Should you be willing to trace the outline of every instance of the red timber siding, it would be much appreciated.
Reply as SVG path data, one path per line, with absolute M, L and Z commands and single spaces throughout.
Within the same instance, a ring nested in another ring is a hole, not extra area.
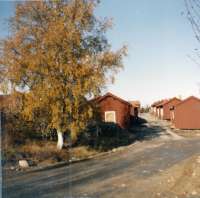
M 184 100 L 174 107 L 174 124 L 176 129 L 200 129 L 200 99 L 197 98 L 193 96 L 190 97 Z
M 137 104 L 138 106 L 138 112 L 141 112 L 141 104 Z
M 130 109 L 130 115 L 134 116 L 134 110 L 135 106 L 131 106 Z
M 108 111 L 115 111 L 115 116 L 116 124 L 118 124 L 123 129 L 128 131 L 130 128 L 130 116 L 133 115 L 134 117 L 134 108 L 132 108 L 132 104 L 110 93 L 108 93 L 103 96 L 100 96 L 98 99 L 98 103 L 102 108 L 102 117 L 104 122 L 105 120 L 105 112 Z M 91 102 L 95 102 L 97 100 L 93 99 L 89 101 Z
M 181 102 L 181 100 L 176 98 L 177 97 L 173 98 L 165 103 L 164 105 L 163 103 L 163 119 L 169 119 L 170 120 L 171 119 L 170 110 L 171 107 L 176 105 Z
M 138 120 L 138 107 L 132 106 L 130 108 L 130 123 L 134 125 L 137 124 Z
M 129 130 L 130 122 L 130 108 L 129 106 L 114 98 L 109 96 L 99 102 L 99 104 L 102 108 L 103 115 L 102 115 L 104 122 L 105 120 L 105 111 L 115 111 L 116 123 L 117 124 L 122 128 L 126 130 Z

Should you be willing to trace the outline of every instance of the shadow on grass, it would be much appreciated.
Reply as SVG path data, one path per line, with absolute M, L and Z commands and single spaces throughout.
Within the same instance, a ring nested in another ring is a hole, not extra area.
M 114 123 L 110 123 L 92 124 L 88 126 L 86 130 L 81 133 L 78 139 L 77 144 L 82 146 L 86 146 L 89 150 L 106 151 L 122 146 L 126 146 L 131 144 L 137 141 L 151 140 L 152 139 L 161 136 L 160 132 L 163 132 L 167 130 L 164 127 L 160 126 L 153 125 L 149 125 L 147 120 L 141 117 L 138 117 L 138 124 L 130 127 L 130 131 L 128 132 L 122 129 L 118 124 Z
M 114 148 L 121 146 L 126 146 L 129 142 L 129 138 L 130 140 L 131 133 L 126 131 L 121 128 L 118 124 L 110 122 L 111 123 L 105 122 L 107 123 L 96 124 L 92 124 L 87 127 L 86 130 L 82 131 L 79 136 L 77 142 L 78 145 L 85 146 L 90 150 L 105 151 L 111 150 Z

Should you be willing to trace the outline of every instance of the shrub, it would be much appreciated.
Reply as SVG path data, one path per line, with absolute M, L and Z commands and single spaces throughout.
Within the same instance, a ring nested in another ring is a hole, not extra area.
M 110 150 L 115 147 L 126 144 L 128 140 L 129 134 L 129 133 L 125 131 L 118 125 L 114 123 L 104 123 L 97 125 L 98 124 L 94 124 L 88 125 L 86 129 L 80 133 L 80 134 L 75 144 L 78 145 L 78 144 L 81 145 L 87 146 L 89 150 L 93 149 L 95 150 L 102 151 L 106 151 Z

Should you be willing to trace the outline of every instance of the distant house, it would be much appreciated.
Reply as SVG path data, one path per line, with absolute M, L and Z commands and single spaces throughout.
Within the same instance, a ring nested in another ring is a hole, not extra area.
M 132 109 L 130 108 L 134 106 L 132 104 L 110 93 L 108 93 L 103 96 L 99 96 L 98 98 L 94 98 L 88 101 L 98 104 L 102 107 L 102 115 L 103 121 L 108 122 L 113 122 L 119 125 L 123 129 L 128 131 L 130 128 L 130 115 L 133 113 L 134 109 L 133 107 Z
M 133 126 L 134 125 L 138 123 L 138 106 L 133 106 L 133 104 L 130 108 L 130 122 Z
M 180 103 L 181 101 L 182 100 L 175 97 L 173 98 L 172 98 L 159 104 L 158 107 L 160 112 L 159 116 L 161 119 L 170 120 L 171 118 L 170 109 L 171 107 L 176 105 Z
M 155 110 L 155 115 L 159 117 L 160 110 L 159 109 L 159 105 L 163 103 L 165 101 L 163 100 L 160 101 L 155 104 L 156 112 Z
M 156 102 L 154 102 L 151 106 L 151 113 L 154 114 L 154 109 Z
M 154 102 L 151 106 L 151 110 L 154 115 L 156 115 L 157 111 L 157 104 L 161 103 L 161 101 L 156 101 L 158 102 Z
M 173 122 L 175 126 L 176 129 L 200 129 L 200 99 L 196 97 L 192 96 L 184 100 L 175 105 L 171 108 L 171 115 L 173 118 Z
M 141 105 L 140 101 L 129 101 L 129 100 L 127 101 L 133 105 L 133 106 L 138 107 L 138 112 L 142 111 L 141 110 Z
M 158 110 L 158 117 L 162 119 L 163 117 L 163 110 L 162 105 L 166 103 L 165 102 L 169 101 L 167 99 L 162 102 L 157 106 Z

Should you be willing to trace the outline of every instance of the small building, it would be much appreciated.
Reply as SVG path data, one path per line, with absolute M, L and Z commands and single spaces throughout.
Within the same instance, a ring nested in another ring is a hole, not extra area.
M 133 104 L 130 108 L 130 124 L 132 125 L 136 125 L 138 122 L 138 107 L 137 106 L 133 106 Z
M 154 114 L 154 107 L 156 102 L 154 102 L 151 106 L 151 113 Z
M 200 129 L 200 99 L 196 97 L 192 96 L 191 96 L 184 100 L 183 100 L 176 105 L 171 110 L 172 116 L 174 116 L 174 121 L 173 122 L 175 126 L 176 129 Z M 173 114 L 174 111 L 174 115 Z
M 138 107 L 138 112 L 142 111 L 141 110 L 141 105 L 140 101 L 129 101 L 129 100 L 127 101 L 133 105 L 133 106 Z
M 159 117 L 160 110 L 159 109 L 159 105 L 163 103 L 165 101 L 163 100 L 160 101 L 155 104 L 156 112 L 155 110 L 155 115 Z
M 170 109 L 171 107 L 176 105 L 181 102 L 181 99 L 179 99 L 175 97 L 174 98 L 170 98 L 169 100 L 159 104 L 160 112 L 160 116 L 158 116 L 162 119 L 169 120 L 171 119 Z
M 91 102 L 98 103 L 102 108 L 102 115 L 103 121 L 108 122 L 113 122 L 119 125 L 123 129 L 128 131 L 130 128 L 130 118 L 134 111 L 137 111 L 137 108 L 135 109 L 132 104 L 112 94 L 108 92 L 108 93 L 103 96 L 99 96 L 98 98 L 94 98 L 89 101 Z
M 158 102 L 154 102 L 151 106 L 151 111 L 155 116 L 156 114 L 156 105 L 162 101 L 156 101 Z
M 164 103 L 168 101 L 167 99 L 165 100 L 157 106 L 158 110 L 158 117 L 161 119 L 163 119 L 163 108 L 162 108 Z

